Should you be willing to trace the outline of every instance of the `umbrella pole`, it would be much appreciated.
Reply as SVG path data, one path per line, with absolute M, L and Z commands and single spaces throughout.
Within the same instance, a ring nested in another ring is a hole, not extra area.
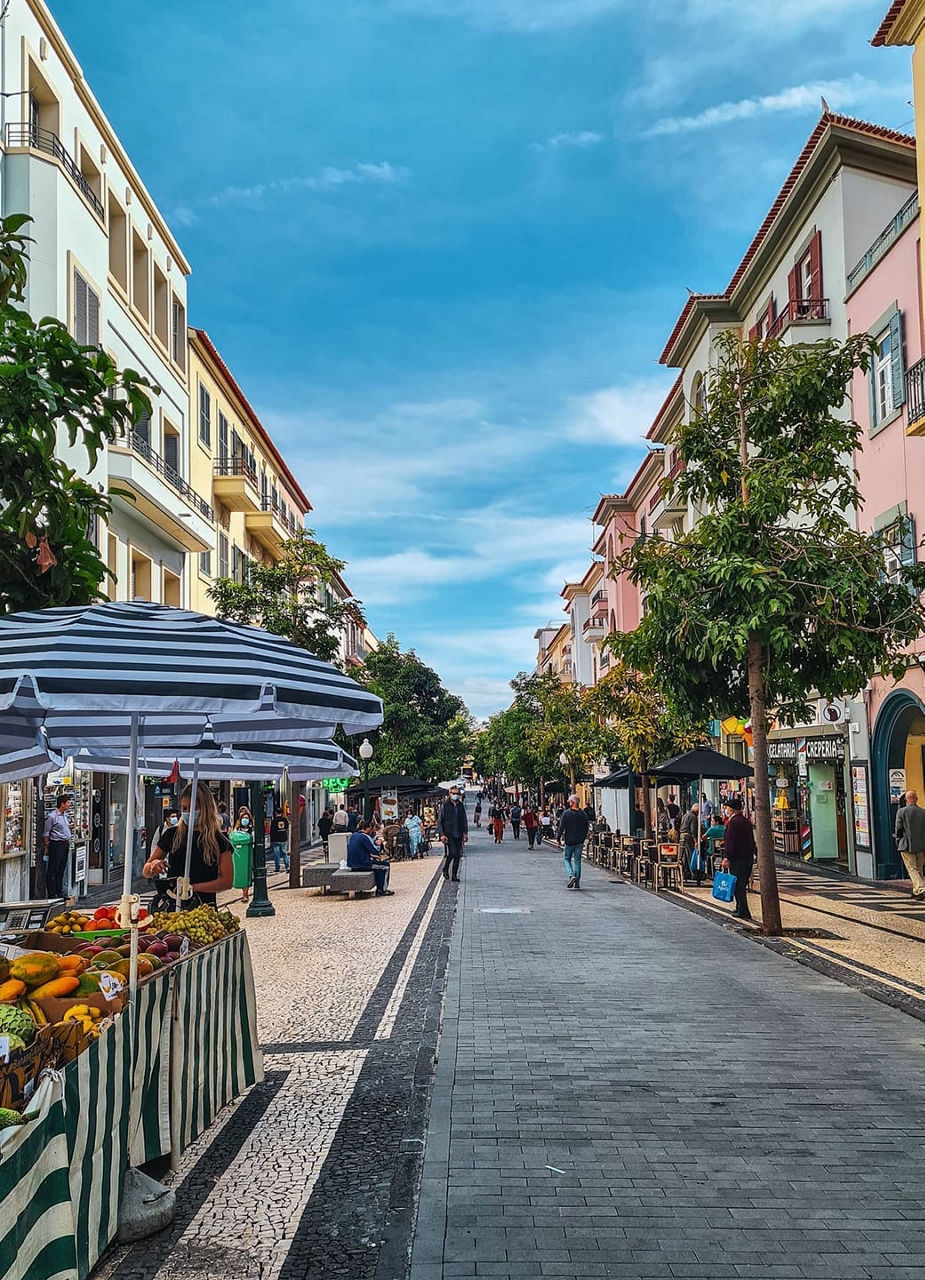
M 130 744 L 125 826 L 123 888 L 119 912 L 121 928 L 131 928 L 130 947 L 129 996 L 131 1003 L 135 1002 L 137 990 L 138 928 L 138 896 L 133 894 L 133 874 L 138 766 L 139 716 L 132 713 L 130 724 Z
M 179 913 L 183 908 L 183 900 L 180 892 L 189 884 L 194 828 L 195 824 L 191 819 L 187 824 L 187 839 L 185 857 L 183 883 L 177 885 L 176 903 L 175 912 Z M 196 811 L 198 800 L 198 784 L 200 768 L 200 759 L 198 755 L 194 757 L 191 787 L 190 808 L 190 818 L 197 816 Z

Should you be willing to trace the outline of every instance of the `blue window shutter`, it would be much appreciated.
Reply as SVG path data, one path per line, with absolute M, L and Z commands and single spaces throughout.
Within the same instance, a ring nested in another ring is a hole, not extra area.
M 917 562 L 917 552 L 915 532 L 915 520 L 913 515 L 907 515 L 900 518 L 899 558 L 902 565 L 911 565 Z
M 894 410 L 902 406 L 905 400 L 905 368 L 903 354 L 903 332 L 902 313 L 897 309 L 890 319 L 892 393 Z

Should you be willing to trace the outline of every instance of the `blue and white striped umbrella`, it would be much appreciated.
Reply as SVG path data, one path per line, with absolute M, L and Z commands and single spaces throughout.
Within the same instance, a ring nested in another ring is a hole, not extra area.
M 139 773 L 155 777 L 166 777 L 177 764 L 182 775 L 189 779 L 198 761 L 199 775 L 204 781 L 250 781 L 275 780 L 287 771 L 293 783 L 331 777 L 359 777 L 359 769 L 354 759 L 333 743 L 295 742 L 278 746 L 269 744 L 252 744 L 245 749 L 234 749 L 195 751 L 181 750 L 173 754 L 139 751 L 138 764 Z M 126 774 L 130 768 L 127 754 L 81 752 L 74 757 L 74 768 L 105 773 Z

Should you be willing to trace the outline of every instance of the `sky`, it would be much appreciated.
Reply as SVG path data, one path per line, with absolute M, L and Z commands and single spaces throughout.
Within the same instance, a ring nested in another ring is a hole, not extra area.
M 619 492 L 639 465 L 644 434 L 674 377 L 657 360 L 689 289 L 721 292 L 817 119 L 823 95 L 832 109 L 912 131 L 910 52 L 869 47 L 888 0 L 287 0 L 50 1 L 92 87 L 190 260 L 189 320 L 209 332 L 313 502 L 313 527 L 332 553 L 347 561 L 345 575 L 376 631 L 415 649 L 480 718 L 510 703 L 509 679 L 536 662 L 535 630 L 562 614 L 561 586 L 590 564 L 591 516 L 601 492 Z

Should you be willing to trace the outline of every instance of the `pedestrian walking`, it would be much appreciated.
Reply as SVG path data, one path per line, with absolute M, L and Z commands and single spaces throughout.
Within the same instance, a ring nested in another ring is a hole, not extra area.
M 700 802 L 700 813 L 705 825 L 709 825 L 714 813 L 714 808 L 713 803 L 705 793 L 701 793 Z
M 533 804 L 528 801 L 523 810 L 522 817 L 523 824 L 527 834 L 528 844 L 528 849 L 533 850 L 537 842 L 540 822 L 538 814 Z
M 746 920 L 752 919 L 747 900 L 747 886 L 754 864 L 756 848 L 752 824 L 742 811 L 743 805 L 740 797 L 732 796 L 726 800 L 727 823 L 725 828 L 722 869 L 730 872 L 736 877 L 735 898 L 736 910 L 732 913 L 735 918 Z
M 919 806 L 917 794 L 913 789 L 905 792 L 903 807 L 898 810 L 895 822 L 894 833 L 901 856 L 912 882 L 912 895 L 917 898 L 925 896 L 925 880 L 922 873 L 925 856 L 925 808 Z
M 279 809 L 271 820 L 270 827 L 271 850 L 274 860 L 274 868 L 276 872 L 280 872 L 280 862 L 283 861 L 285 870 L 289 870 L 290 866 L 289 857 L 289 845 L 290 823 L 288 818 L 281 808 Z
M 452 880 L 458 882 L 460 866 L 464 846 L 468 841 L 468 821 L 465 806 L 461 801 L 458 786 L 450 789 L 450 799 L 444 802 L 439 811 L 437 824 L 439 837 L 444 846 L 445 854 L 442 872 L 444 879 L 450 879 L 450 872 L 452 868 Z
M 423 827 L 420 817 L 412 812 L 407 815 L 404 822 L 404 827 L 408 834 L 409 850 L 409 858 L 417 858 L 419 848 L 423 839 Z
M 347 811 L 343 806 L 339 806 L 333 817 L 333 830 L 340 832 L 347 832 L 349 825 L 349 820 Z
M 494 842 L 498 844 L 502 843 L 505 823 L 505 812 L 503 807 L 499 802 L 495 802 L 490 809 L 489 814 L 494 835 Z
M 390 862 L 382 853 L 374 838 L 377 827 L 375 819 L 360 822 L 356 831 L 351 833 L 347 848 L 347 863 L 350 870 L 363 871 L 373 871 L 376 887 L 376 896 L 394 896 L 394 892 L 388 888 L 390 876 Z
M 177 827 L 164 830 L 160 844 L 143 868 L 142 874 L 147 879 L 166 876 L 177 878 L 184 876 L 189 824 L 193 827 L 190 867 L 190 885 L 194 897 L 183 902 L 184 910 L 200 905 L 216 906 L 216 895 L 231 888 L 234 880 L 234 865 L 230 838 L 222 832 L 220 819 L 213 795 L 207 786 L 198 783 L 195 806 L 191 806 L 192 787 L 187 787 L 180 796 L 181 820 Z
M 689 875 L 694 875 L 695 869 L 693 859 L 698 823 L 699 805 L 693 803 L 681 818 L 678 830 L 680 839 L 682 860 L 686 867 Z M 702 881 L 702 870 L 698 882 Z
M 322 842 L 324 853 L 328 855 L 328 838 L 333 828 L 333 812 L 327 807 L 322 813 L 318 821 L 317 826 L 318 834 Z
M 227 811 L 227 806 L 224 801 L 220 801 L 217 806 L 218 813 L 222 831 L 227 834 L 231 826 L 231 821 L 230 816 Z
M 249 890 L 253 877 L 254 826 L 252 812 L 245 806 L 241 806 L 238 811 L 234 825 L 229 835 L 233 853 L 234 872 L 233 887 L 242 890 L 242 901 L 249 901 Z
M 352 833 L 358 829 L 359 823 L 359 814 L 355 804 L 349 804 L 347 810 L 347 830 Z
M 564 849 L 564 860 L 566 873 L 569 877 L 567 888 L 580 890 L 581 858 L 583 846 L 588 834 L 590 825 L 587 815 L 580 807 L 579 797 L 573 794 L 569 798 L 569 808 L 565 810 L 558 823 L 557 834 L 559 847 Z
M 658 798 L 656 805 L 656 833 L 658 840 L 664 842 L 669 839 L 669 833 L 671 829 L 671 821 L 667 808 L 663 799 Z
M 510 818 L 513 836 L 514 840 L 519 840 L 522 812 L 521 807 L 516 798 L 510 808 Z
M 71 838 L 71 829 L 68 814 L 72 804 L 72 797 L 68 794 L 63 794 L 58 797 L 55 808 L 46 817 L 43 834 L 45 863 L 46 898 L 60 898 L 65 896 L 65 886 L 69 884 L 68 868 Z
M 540 842 L 552 838 L 552 818 L 547 808 L 544 807 L 540 815 L 540 819 L 539 838 Z
M 673 794 L 671 794 L 665 806 L 673 827 L 677 832 L 679 823 L 681 816 L 681 810 Z
M 477 829 L 481 827 L 482 808 L 481 797 L 478 797 L 474 809 L 474 824 Z

